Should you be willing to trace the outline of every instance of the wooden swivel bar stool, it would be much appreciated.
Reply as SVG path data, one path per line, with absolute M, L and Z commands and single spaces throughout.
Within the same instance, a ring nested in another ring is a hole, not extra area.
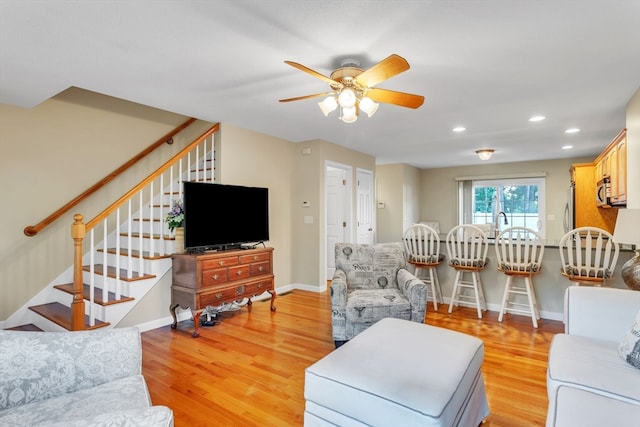
M 447 235 L 447 249 L 450 267 L 456 271 L 453 289 L 448 312 L 452 312 L 453 306 L 461 303 L 476 306 L 478 318 L 482 318 L 482 312 L 487 310 L 480 274 L 487 264 L 488 241 L 487 236 L 480 228 L 470 224 L 464 224 L 452 228 Z M 464 292 L 465 288 L 473 291 L 472 296 Z M 471 280 L 465 279 L 465 275 L 471 275 Z
M 501 322 L 505 313 L 509 312 L 530 315 L 534 328 L 538 327 L 539 314 L 532 277 L 540 272 L 544 248 L 541 236 L 531 229 L 524 227 L 512 227 L 504 230 L 496 237 L 495 246 L 497 260 L 498 264 L 497 269 L 506 275 L 506 281 L 498 320 Z M 525 295 L 527 303 L 522 301 Z M 517 283 L 520 278 L 521 282 Z
M 427 299 L 432 298 L 434 309 L 437 312 L 438 302 L 442 303 L 442 295 L 436 268 L 441 264 L 444 259 L 444 255 L 440 254 L 440 241 L 438 233 L 432 227 L 422 224 L 414 224 L 406 230 L 403 237 L 405 256 L 408 264 L 414 265 L 415 271 L 415 275 L 427 285 L 428 295 Z
M 580 227 L 570 231 L 560 240 L 559 247 L 561 258 L 561 274 L 566 277 L 575 285 L 583 284 L 601 286 L 608 280 L 612 278 L 618 257 L 619 245 L 613 241 L 613 236 L 606 231 L 595 227 Z

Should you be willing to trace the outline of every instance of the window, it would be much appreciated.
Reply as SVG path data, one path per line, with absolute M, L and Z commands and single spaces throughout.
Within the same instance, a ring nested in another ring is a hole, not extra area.
M 491 231 L 496 222 L 500 230 L 513 226 L 524 226 L 532 229 L 544 236 L 545 232 L 545 211 L 544 207 L 545 193 L 545 179 L 541 177 L 533 177 L 529 178 L 474 179 L 460 180 L 460 223 L 485 224 L 490 224 Z M 504 216 L 497 217 L 500 212 L 504 212 Z

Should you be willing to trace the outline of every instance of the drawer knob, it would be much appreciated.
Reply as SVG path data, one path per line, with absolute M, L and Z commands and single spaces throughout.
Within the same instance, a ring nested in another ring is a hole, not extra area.
M 241 270 L 239 270 L 235 273 L 239 276 L 241 276 L 243 273 L 243 271 Z
M 243 285 L 236 287 L 236 294 L 239 295 L 243 294 L 245 291 L 245 289 Z
M 215 274 L 212 276 L 213 280 L 217 280 L 219 277 L 219 275 L 217 274 Z
M 221 260 L 218 262 L 220 266 L 223 266 L 225 263 L 225 261 L 223 260 Z
M 259 256 L 255 255 L 253 257 L 254 261 L 257 261 L 258 257 Z
M 259 266 L 258 269 L 258 271 L 262 272 L 264 269 L 264 267 L 263 266 Z
M 220 299 L 224 296 L 223 295 L 222 293 L 218 293 L 214 296 L 218 299 Z
M 260 284 L 257 284 L 257 288 L 260 288 L 258 289 L 262 288 L 263 284 L 262 283 L 258 283 Z

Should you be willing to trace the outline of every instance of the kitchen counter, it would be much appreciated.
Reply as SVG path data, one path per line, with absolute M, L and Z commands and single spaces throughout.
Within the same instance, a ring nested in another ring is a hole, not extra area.
M 541 272 L 533 277 L 534 286 L 541 318 L 555 320 L 563 320 L 563 315 L 564 290 L 569 286 L 570 281 L 561 274 L 561 263 L 559 251 L 559 240 L 546 240 Z M 488 264 L 480 273 L 488 309 L 497 312 L 500 308 L 506 279 L 505 275 L 497 270 L 497 260 L 494 243 L 494 239 L 489 239 Z M 441 241 L 440 252 L 445 255 L 445 260 L 437 269 L 439 280 L 442 290 L 444 300 L 447 307 L 450 300 L 455 272 L 447 263 L 446 234 L 440 233 Z M 628 245 L 620 250 L 618 259 L 613 278 L 607 282 L 607 287 L 627 288 L 622 279 L 620 271 L 622 265 L 634 256 L 633 250 Z M 427 310 L 427 320 L 430 309 L 430 305 Z M 508 314 L 507 317 L 515 314 Z
M 544 239 L 543 244 L 545 248 L 553 248 L 558 249 L 559 247 L 560 239 Z M 627 252 L 634 252 L 633 245 L 624 244 L 620 244 L 619 247 L 620 254 Z M 444 247 L 444 251 L 446 252 L 446 247 L 442 246 L 446 244 L 446 240 L 447 234 L 445 233 L 438 233 L 441 243 L 441 247 Z M 489 245 L 493 246 L 495 242 L 495 238 L 490 237 L 488 240 Z

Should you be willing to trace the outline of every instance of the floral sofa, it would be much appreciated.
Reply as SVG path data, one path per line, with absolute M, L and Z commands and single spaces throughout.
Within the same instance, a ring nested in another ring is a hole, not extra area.
M 164 406 L 152 406 L 145 380 L 141 374 L 141 345 L 140 334 L 137 328 L 121 328 L 71 332 L 38 332 L 0 331 L 0 427 L 22 426 L 173 426 L 173 415 L 172 410 Z
M 426 311 L 427 293 L 426 285 L 407 270 L 403 243 L 389 243 L 367 244 L 337 243 L 335 247 L 335 271 L 330 287 L 330 294 L 332 314 L 332 335 L 337 348 L 381 319 L 389 317 L 424 323 Z

